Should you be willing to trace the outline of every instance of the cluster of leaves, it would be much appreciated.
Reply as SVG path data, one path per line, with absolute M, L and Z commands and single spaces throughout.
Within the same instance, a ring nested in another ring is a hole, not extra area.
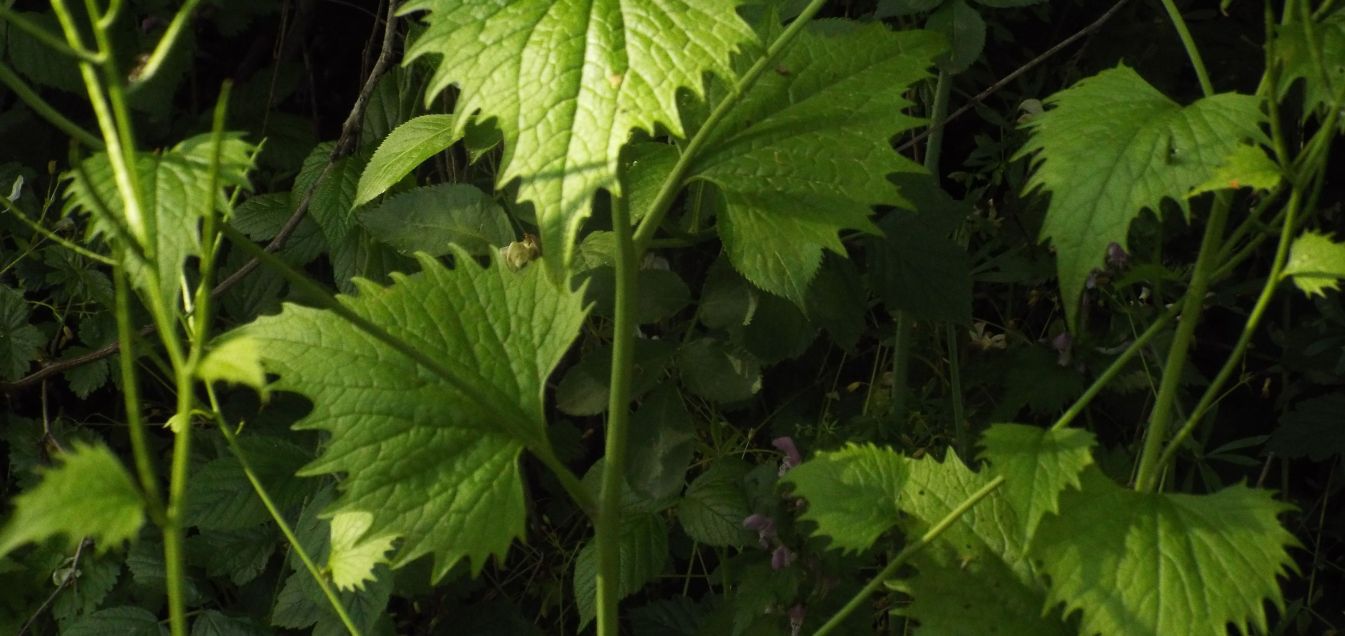
M 1287 19 L 1271 36 L 1264 90 L 1177 101 L 1146 79 L 1144 60 L 1096 59 L 1032 71 L 976 123 L 932 134 L 923 164 L 893 148 L 945 113 L 948 98 L 1029 55 L 1007 24 L 1056 18 L 1055 7 L 1024 0 L 838 2 L 816 21 L 803 2 L 550 3 L 413 0 L 397 10 L 408 19 L 403 63 L 376 82 L 354 138 L 320 142 L 306 118 L 268 107 L 302 105 L 304 69 L 284 58 L 234 89 L 228 135 L 201 135 L 200 114 L 173 97 L 213 72 L 191 53 L 244 35 L 275 3 L 207 3 L 196 30 L 130 104 L 166 149 L 137 156 L 142 205 L 127 205 L 114 154 L 96 151 L 42 175 L 46 157 L 0 163 L 0 185 L 11 190 L 0 225 L 0 380 L 11 399 L 1 419 L 14 498 L 0 531 L 0 590 L 0 631 L 158 633 L 171 571 L 164 527 L 181 523 L 193 633 L 575 633 L 603 620 L 603 587 L 617 590 L 625 628 L 635 634 L 772 634 L 910 623 L 932 633 L 1218 633 L 1321 628 L 1311 609 L 1338 589 L 1339 577 L 1314 574 L 1338 556 L 1344 532 L 1326 507 L 1342 455 L 1345 319 L 1336 285 L 1345 275 L 1345 247 L 1329 231 L 1342 218 L 1322 179 L 1345 89 L 1345 10 Z M 1201 405 L 1228 350 L 1265 345 L 1224 412 L 1197 410 L 1195 436 L 1174 443 L 1165 492 L 1129 488 L 1143 445 L 1142 421 L 1169 343 L 1182 341 L 1171 313 L 1192 280 L 1192 226 L 1226 203 L 1242 214 L 1218 264 L 1256 284 L 1216 286 L 1193 363 L 1175 380 L 1180 404 Z M 210 260 L 243 278 L 220 295 L 221 335 L 191 374 L 194 417 L 182 417 L 177 360 L 138 343 L 134 361 L 96 353 L 167 305 L 191 337 L 191 291 Z M 159 520 L 124 427 L 122 367 L 140 375 L 150 423 L 148 472 L 167 475 L 184 430 L 195 432 L 181 520 Z M 27 30 L 0 30 L 5 72 L 54 94 L 84 91 L 75 63 L 53 64 Z M 143 0 L 120 16 L 128 52 L 151 49 L 166 3 Z M 256 246 L 203 239 L 201 226 L 218 208 L 237 235 L 262 243 L 283 237 L 275 258 L 247 273 Z M 1301 290 L 1263 336 L 1256 293 L 1284 280 Z M 36 119 L 34 104 L 0 97 L 0 135 Z M 625 417 L 611 411 L 614 390 L 633 401 L 624 444 L 601 443 Z M 141 304 L 119 312 L 113 280 L 124 273 Z M 1280 125 L 1327 141 L 1288 153 Z M 939 175 L 940 144 L 965 153 L 958 173 Z M 1273 460 L 1283 466 L 1282 497 L 1260 487 Z M 52 14 L 5 12 L 38 27 L 57 30 Z M 880 614 L 852 610 L 886 583 Z M 1300 513 L 1288 501 L 1323 521 L 1311 529 L 1282 522 Z M 625 389 L 610 381 L 624 354 L 632 361 Z M 603 515 L 619 518 L 615 536 L 593 536 Z M 617 569 L 604 565 L 604 542 L 617 545 Z M 635 253 L 637 286 L 623 289 Z M 617 483 L 617 511 L 602 498 Z

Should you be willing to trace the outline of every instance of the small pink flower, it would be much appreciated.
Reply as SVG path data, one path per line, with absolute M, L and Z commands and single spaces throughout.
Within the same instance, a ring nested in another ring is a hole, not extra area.
M 790 621 L 791 635 L 796 636 L 801 633 L 806 614 L 805 608 L 800 604 L 796 604 L 787 611 L 787 615 Z
M 762 548 L 769 548 L 772 542 L 777 536 L 775 524 L 772 518 L 758 513 L 745 518 L 742 524 L 744 528 L 756 531 L 758 535 L 759 542 Z
M 779 474 L 782 475 L 794 467 L 800 465 L 802 461 L 801 455 L 792 439 L 787 436 L 772 439 L 772 445 L 785 455 L 780 465 Z
M 1057 362 L 1059 366 L 1067 366 L 1070 364 L 1072 351 L 1072 338 L 1068 332 L 1062 332 L 1052 340 L 1052 347 L 1057 351 L 1058 355 Z
M 771 557 L 771 566 L 773 570 L 780 570 L 789 567 L 794 561 L 796 555 L 786 547 L 782 545 L 776 548 Z
M 1113 242 L 1108 245 L 1106 253 L 1106 262 L 1108 266 L 1116 270 L 1124 269 L 1128 265 L 1130 256 L 1118 243 Z

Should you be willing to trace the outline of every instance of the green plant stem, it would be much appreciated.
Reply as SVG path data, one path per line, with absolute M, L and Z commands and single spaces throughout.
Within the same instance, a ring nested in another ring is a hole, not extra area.
M 944 133 L 944 120 L 946 119 L 952 86 L 952 78 L 950 73 L 941 70 L 937 77 L 934 96 L 930 112 L 930 124 L 931 128 L 926 145 L 926 152 L 923 165 L 934 177 L 937 183 L 940 174 L 938 169 L 941 156 L 942 141 Z
M 100 64 L 104 59 L 102 55 L 91 52 L 82 46 L 70 44 L 61 41 L 59 37 L 3 5 L 0 5 L 0 21 L 8 22 L 14 25 L 41 43 L 51 48 L 57 52 L 91 64 Z
M 114 259 L 94 252 L 55 234 L 37 222 L 31 219 L 20 209 L 6 198 L 0 195 L 0 204 L 8 210 L 12 215 L 39 235 L 46 239 L 50 240 L 79 255 L 104 265 L 111 266 L 117 264 Z
M 5 64 L 0 63 L 0 82 L 7 86 L 30 108 L 40 116 L 59 129 L 86 146 L 98 150 L 104 147 L 104 143 L 94 135 L 75 124 L 50 105 Z
M 996 476 L 958 505 L 923 534 L 920 538 L 906 546 L 840 610 L 815 632 L 813 636 L 824 636 L 836 629 L 874 593 L 888 580 L 913 556 L 946 531 L 974 506 L 1000 487 L 1005 481 L 1004 476 Z
M 716 105 L 699 130 L 695 133 L 662 183 L 659 190 L 634 235 L 635 252 L 637 259 L 643 254 L 682 187 L 683 183 L 704 146 L 711 141 L 717 127 L 765 71 L 773 67 L 775 61 L 823 6 L 826 0 L 811 0 L 795 19 L 770 45 L 762 57 L 730 87 L 728 94 Z
M 911 344 L 914 320 L 908 312 L 899 310 L 893 313 L 896 322 L 894 330 L 894 346 L 892 362 L 892 419 L 900 426 L 904 425 L 908 409 L 909 395 L 909 372 L 911 353 Z
M 1192 279 L 1185 296 L 1179 322 L 1166 358 L 1159 389 L 1149 422 L 1134 489 L 1140 492 L 1152 492 L 1156 487 L 1160 475 L 1158 459 L 1162 451 L 1180 383 L 1180 378 L 1186 362 L 1187 353 L 1194 341 L 1194 334 L 1216 263 L 1231 203 L 1231 197 L 1227 191 L 1216 194 L 1194 268 Z
M 122 387 L 133 456 L 141 489 L 150 505 L 151 516 L 157 525 L 163 525 L 166 521 L 157 478 L 148 446 L 144 421 L 140 408 L 139 385 L 135 370 L 135 357 L 131 324 L 130 291 L 126 273 L 120 265 L 113 268 L 115 304 L 118 340 L 120 346 L 119 367 L 122 379 Z
M 616 636 L 619 632 L 620 550 L 622 489 L 625 479 L 626 448 L 630 416 L 629 407 L 634 358 L 634 339 L 636 327 L 635 307 L 638 264 L 632 233 L 628 205 L 625 199 L 617 198 L 612 201 L 612 221 L 615 239 L 615 319 L 603 471 L 598 514 L 595 530 L 598 560 L 597 582 L 597 627 L 599 636 Z
M 213 388 L 207 385 L 206 390 L 210 403 L 212 415 L 231 452 L 239 462 L 243 472 L 260 500 L 302 564 L 319 587 L 333 610 L 352 636 L 360 636 L 361 632 L 351 618 L 330 583 L 305 549 L 277 506 L 261 482 L 231 428 L 223 417 Z
M 186 24 L 199 1 L 200 0 L 186 0 L 173 18 L 150 57 L 139 71 L 138 76 L 134 78 L 135 85 L 141 85 L 153 79 L 178 42 Z
M 419 364 L 452 386 L 467 399 L 476 401 L 486 411 L 497 410 L 496 405 L 510 403 L 506 399 L 494 394 L 481 395 L 483 391 L 490 391 L 488 387 L 467 386 L 455 374 L 441 363 L 348 308 L 328 292 L 276 256 L 253 243 L 250 239 L 226 223 L 221 223 L 220 233 L 260 262 L 278 272 L 299 291 L 347 321 L 357 328 Z M 534 439 L 525 426 L 516 425 L 515 420 L 526 417 L 519 412 L 502 419 L 510 433 L 523 440 L 532 452 L 542 460 L 558 477 L 565 490 L 588 515 L 596 517 L 598 509 L 597 502 L 576 476 L 550 453 L 547 439 Z
M 1055 422 L 1050 430 L 1055 431 L 1068 426 L 1107 385 L 1125 369 L 1125 365 L 1136 355 L 1178 315 L 1179 305 L 1175 304 L 1163 313 L 1120 354 L 1108 367 Z
M 1180 39 L 1198 78 L 1203 94 L 1208 97 L 1214 95 L 1214 90 L 1201 55 L 1191 35 L 1184 19 L 1173 0 L 1160 0 L 1172 24 L 1178 33 Z
M 1178 431 L 1164 449 L 1159 459 L 1160 469 L 1168 465 L 1217 399 L 1220 391 L 1242 362 L 1243 356 L 1281 280 L 1293 235 L 1293 230 L 1301 200 L 1300 191 L 1296 189 L 1291 195 L 1270 273 L 1232 351 L 1183 426 Z
M 958 453 L 963 457 L 969 457 L 970 442 L 966 424 L 964 406 L 962 396 L 962 385 L 960 371 L 960 356 L 958 342 L 958 330 L 956 326 L 949 323 L 946 327 L 947 345 L 947 354 L 949 358 L 949 377 L 955 439 Z

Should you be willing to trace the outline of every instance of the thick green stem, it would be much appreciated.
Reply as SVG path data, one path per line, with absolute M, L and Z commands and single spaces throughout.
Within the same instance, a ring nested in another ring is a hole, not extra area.
M 1189 349 L 1194 341 L 1194 335 L 1212 275 L 1215 270 L 1232 197 L 1226 192 L 1220 192 L 1215 197 L 1195 265 L 1190 285 L 1185 295 L 1179 323 L 1167 355 L 1159 389 L 1150 418 L 1135 484 L 1136 491 L 1151 492 L 1156 488 L 1161 467 L 1158 461 L 1162 451 Z
M 151 505 L 152 518 L 161 525 L 165 521 L 158 481 L 154 471 L 153 461 L 149 452 L 144 421 L 140 410 L 139 385 L 135 370 L 135 359 L 131 318 L 130 298 L 131 294 L 124 269 L 116 266 L 113 271 L 118 340 L 120 347 L 119 365 L 122 381 L 122 389 L 130 434 L 131 445 L 138 478 L 146 499 Z
M 1056 421 L 1051 428 L 1052 431 L 1059 430 L 1069 425 L 1098 394 L 1116 377 L 1125 369 L 1125 365 L 1171 322 L 1178 312 L 1178 305 L 1174 304 L 1129 345 L 1088 388 Z
M 597 623 L 599 636 L 614 636 L 620 632 L 618 611 L 620 576 L 621 499 L 624 481 L 627 437 L 630 417 L 629 406 L 634 363 L 635 307 L 638 265 L 627 203 L 622 199 L 614 199 L 612 206 L 612 221 L 616 244 L 615 275 L 615 320 L 603 473 L 602 477 L 599 508 L 595 532 L 598 558 L 597 589 Z
M 774 62 L 803 29 L 824 4 L 826 0 L 811 0 L 807 6 L 768 48 L 764 55 L 731 87 L 728 94 L 717 104 L 701 127 L 692 137 L 663 183 L 638 227 L 634 237 L 637 258 L 643 254 L 680 190 L 694 163 L 707 143 L 711 141 L 718 125 L 733 109 L 766 70 L 773 68 Z
M 1159 460 L 1160 469 L 1167 466 L 1216 400 L 1222 388 L 1240 365 L 1247 347 L 1278 286 L 1287 258 L 1293 235 L 1293 230 L 1301 200 L 1300 191 L 1296 189 L 1291 195 L 1270 273 L 1247 320 L 1236 344 L 1222 367 L 1208 387 L 1186 422 L 1164 449 Z
M 1214 90 L 1201 55 L 1191 35 L 1184 19 L 1173 0 L 1161 0 L 1162 4 L 1179 36 L 1195 71 L 1204 95 L 1208 97 L 1214 95 Z
M 950 324 L 946 326 L 947 346 L 947 354 L 949 358 L 949 378 L 955 440 L 957 452 L 963 457 L 968 457 L 970 449 L 970 439 L 967 429 L 964 406 L 962 396 L 962 385 L 960 371 L 960 356 L 958 342 L 958 329 L 956 325 Z

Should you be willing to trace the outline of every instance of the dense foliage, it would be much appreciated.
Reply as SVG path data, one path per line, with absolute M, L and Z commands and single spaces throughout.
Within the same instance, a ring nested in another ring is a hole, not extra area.
M 1345 260 L 1337 135 L 1345 129 L 1345 9 L 1332 0 L 1202 3 L 1053 0 L 411 0 L 370 5 L 317 1 L 0 1 L 0 437 L 8 456 L 0 537 L 0 632 L 42 634 L 897 634 L 1130 634 L 1319 633 L 1340 628 L 1345 517 L 1336 503 L 1345 448 Z

